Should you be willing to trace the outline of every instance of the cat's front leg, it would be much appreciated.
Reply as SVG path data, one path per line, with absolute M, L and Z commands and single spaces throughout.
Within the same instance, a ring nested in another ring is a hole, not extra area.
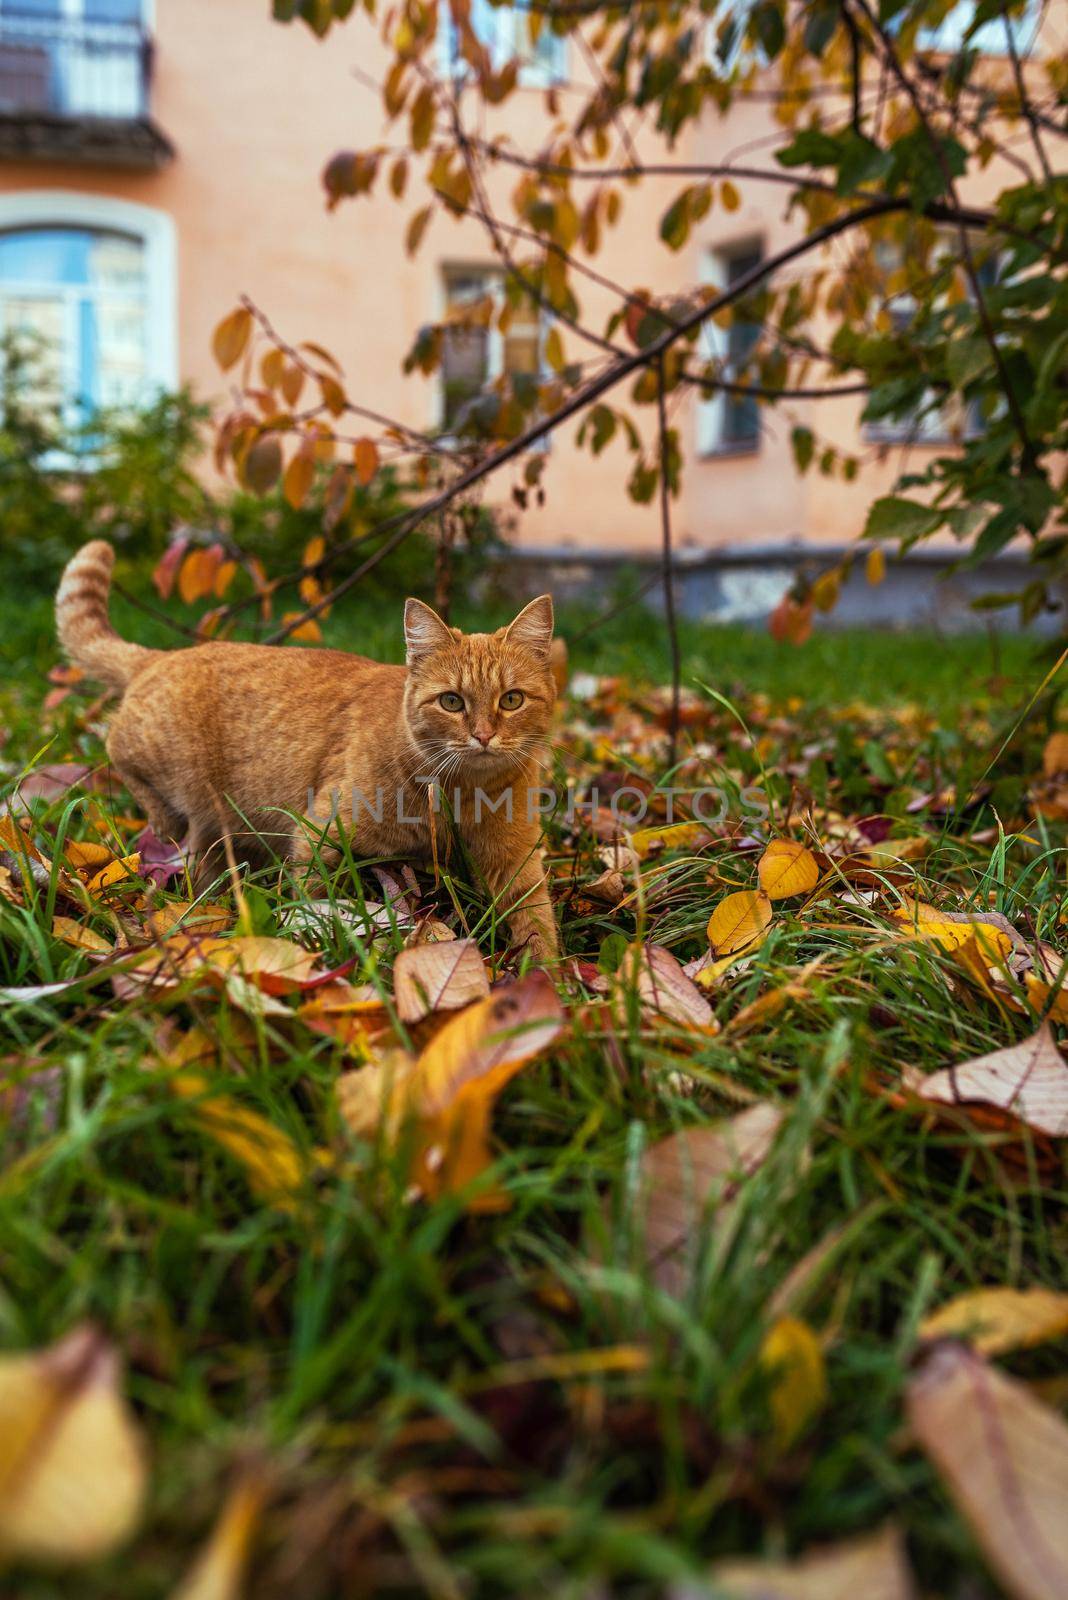
M 513 940 L 537 963 L 550 963 L 559 955 L 559 940 L 536 830 L 519 829 L 491 830 L 486 834 L 478 835 L 469 843 L 474 864 L 483 877 L 498 906 L 506 915 Z

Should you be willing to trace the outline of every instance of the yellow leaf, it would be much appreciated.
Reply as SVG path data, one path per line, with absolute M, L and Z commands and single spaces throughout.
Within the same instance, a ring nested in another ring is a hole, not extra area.
M 70 918 L 63 916 L 56 916 L 53 921 L 52 930 L 53 936 L 72 947 L 103 955 L 111 954 L 113 946 L 102 935 Z
M 148 929 L 156 936 L 162 938 L 174 932 L 179 925 L 186 933 L 215 934 L 223 932 L 231 925 L 232 915 L 225 906 L 202 902 L 168 901 L 157 909 L 148 911 L 145 918 Z
M 694 847 L 709 838 L 707 825 L 699 821 L 686 821 L 665 826 L 639 829 L 630 836 L 629 841 L 631 847 L 640 860 L 644 860 L 651 852 Z
M 767 896 L 772 901 L 810 892 L 818 882 L 819 871 L 815 858 L 807 847 L 796 841 L 788 839 L 775 839 L 770 841 L 758 864 L 758 877 L 761 888 Z
M 777 1442 L 782 1449 L 788 1449 L 804 1432 L 826 1402 L 828 1393 L 825 1365 L 821 1345 L 813 1330 L 802 1320 L 787 1316 L 776 1322 L 768 1332 L 761 1345 L 760 1360 L 772 1379 L 769 1398 Z
M 723 180 L 720 186 L 720 195 L 721 203 L 728 212 L 733 212 L 740 208 L 741 200 L 740 195 L 734 184 L 729 180 Z
M 241 1600 L 250 1551 L 265 1498 L 264 1483 L 258 1476 L 247 1475 L 238 1481 L 227 1497 L 211 1535 L 195 1560 L 192 1568 L 171 1596 L 171 1600 Z
M 145 1452 L 139 1427 L 119 1388 L 119 1364 L 114 1350 L 97 1330 L 83 1325 L 44 1351 L 0 1357 L 0 1553 L 9 1558 L 40 1562 L 89 1562 L 108 1554 L 131 1536 L 140 1518 L 147 1480 Z
M 293 628 L 289 636 L 292 640 L 317 643 L 322 641 L 322 632 L 318 622 L 315 618 L 309 618 Z M 294 622 L 302 614 L 297 612 L 286 612 L 282 619 L 284 626 Z
M 718 957 L 743 950 L 760 938 L 772 921 L 772 908 L 770 900 L 763 891 L 744 890 L 728 895 L 718 903 L 708 923 L 707 934 L 711 946 Z
M 172 1075 L 168 1086 L 180 1097 L 197 1101 L 192 1115 L 195 1124 L 223 1148 L 242 1167 L 251 1190 L 279 1209 L 291 1210 L 305 1183 L 308 1169 L 304 1156 L 290 1137 L 263 1116 L 226 1095 L 213 1092 L 209 1080 L 197 1073 L 182 1070 Z
M 867 582 L 872 586 L 877 586 L 884 581 L 886 574 L 886 556 L 881 546 L 875 546 L 867 554 L 865 568 Z
M 310 539 L 305 547 L 302 558 L 302 565 L 306 568 L 315 567 L 321 562 L 325 553 L 325 539 L 319 534 Z
M 956 1338 L 964 1340 L 983 1355 L 995 1355 L 1035 1346 L 1068 1333 L 1068 1295 L 1037 1287 L 1021 1290 L 1008 1287 L 987 1287 L 962 1293 L 925 1318 L 919 1329 L 920 1339 Z
M 213 353 L 218 364 L 225 370 L 236 364 L 248 345 L 252 330 L 253 320 L 250 312 L 244 307 L 239 307 L 222 319 L 214 330 L 212 341 Z
M 93 895 L 103 894 L 110 888 L 129 877 L 137 874 L 140 866 L 140 854 L 136 852 L 122 858 L 116 858 L 90 879 L 87 884 L 88 892 Z
M 317 960 L 317 955 L 286 939 L 249 935 L 212 943 L 207 959 L 216 968 L 236 968 L 242 976 L 253 981 L 268 993 L 281 994 L 298 989 L 313 974 Z

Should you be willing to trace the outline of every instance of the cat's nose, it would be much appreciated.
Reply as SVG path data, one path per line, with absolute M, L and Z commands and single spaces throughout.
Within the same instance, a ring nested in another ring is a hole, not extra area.
M 476 742 L 484 749 L 488 747 L 494 735 L 494 730 L 490 727 L 484 724 L 476 724 L 471 731 L 471 737 Z

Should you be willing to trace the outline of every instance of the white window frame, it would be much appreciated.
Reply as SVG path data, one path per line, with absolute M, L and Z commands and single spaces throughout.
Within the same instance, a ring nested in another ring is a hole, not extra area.
M 518 80 L 521 87 L 546 88 L 567 82 L 569 64 L 568 41 L 564 36 L 552 35 L 556 46 L 556 63 L 547 63 L 530 54 L 530 49 L 526 10 L 515 5 L 491 8 L 492 36 L 488 38 L 479 33 L 480 42 L 488 49 L 494 70 L 498 71 L 515 55 L 520 61 Z M 462 77 L 468 66 L 453 54 L 453 25 L 448 0 L 442 0 L 439 12 L 438 42 L 442 75 L 446 77 Z
M 697 452 L 701 458 L 710 459 L 751 456 L 759 453 L 762 445 L 760 428 L 753 442 L 732 442 L 725 439 L 725 425 L 729 395 L 721 388 L 709 397 L 699 397 L 696 407 Z M 758 233 L 708 246 L 702 252 L 701 282 L 718 290 L 726 288 L 730 260 L 757 250 L 763 258 L 765 251 L 764 237 Z M 702 326 L 703 356 L 714 361 L 723 368 L 724 376 L 729 378 L 729 331 L 718 326 L 710 316 Z
M 878 445 L 944 449 L 948 446 L 961 446 L 981 432 L 981 424 L 977 426 L 973 405 L 963 403 L 955 392 L 950 392 L 939 403 L 923 406 L 907 415 L 883 418 L 863 423 L 861 431 L 865 440 Z M 891 315 L 896 311 L 915 314 L 916 298 L 909 290 L 902 290 L 884 298 L 883 305 Z M 935 249 L 948 244 L 951 236 L 948 230 L 941 230 Z M 926 390 L 927 395 L 934 399 L 934 391 Z
M 139 240 L 144 250 L 146 334 L 145 374 L 147 389 L 158 392 L 176 389 L 179 379 L 177 311 L 177 234 L 172 218 L 166 213 L 140 203 L 102 196 L 56 189 L 0 195 L 0 234 L 36 228 L 76 228 L 129 235 Z
M 487 350 L 485 390 L 504 375 L 505 336 L 498 326 L 498 320 L 505 303 L 505 271 L 499 264 L 480 260 L 449 259 L 439 263 L 437 275 L 437 323 L 444 325 L 449 312 L 448 280 L 451 274 L 482 275 L 487 281 L 487 292 L 492 300 L 493 308 L 487 330 Z M 446 426 L 444 372 L 439 368 L 431 427 L 443 431 Z M 550 324 L 545 312 L 540 305 L 535 305 L 535 315 L 537 320 L 539 377 L 545 377 L 544 347 Z M 546 452 L 550 447 L 550 436 L 546 435 L 531 448 L 535 452 Z M 439 441 L 448 444 L 453 436 L 443 432 Z
M 917 36 L 917 47 L 922 50 L 942 54 L 958 54 L 975 10 L 975 0 L 959 0 L 936 27 L 920 27 Z M 1028 0 L 1021 16 L 1008 19 L 1015 46 L 1021 57 L 1026 57 L 1034 47 L 1041 18 L 1040 0 Z M 989 56 L 1008 56 L 1004 19 L 999 16 L 984 24 L 968 42 L 969 47 Z

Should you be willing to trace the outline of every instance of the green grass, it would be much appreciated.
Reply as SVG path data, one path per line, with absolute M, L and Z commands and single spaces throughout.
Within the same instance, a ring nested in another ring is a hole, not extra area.
M 1006 640 L 994 662 L 987 641 L 821 634 L 797 652 L 743 631 L 686 627 L 684 676 L 732 693 L 758 748 L 714 700 L 693 730 L 734 784 L 767 781 L 779 812 L 827 837 L 842 816 L 890 815 L 895 835 L 927 835 L 927 858 L 887 878 L 877 907 L 847 907 L 830 893 L 780 906 L 766 944 L 711 993 L 722 1032 L 700 1037 L 643 1023 L 633 1005 L 613 1021 L 577 977 L 561 976 L 560 993 L 580 1024 L 509 1084 L 495 1115 L 496 1176 L 512 1202 L 501 1216 L 466 1215 L 457 1198 L 409 1205 L 404 1157 L 347 1137 L 334 1103 L 337 1075 L 354 1065 L 333 1041 L 274 1015 L 247 1026 L 224 996 L 197 989 L 116 999 L 106 975 L 52 935 L 48 883 L 36 884 L 21 907 L 0 899 L 0 986 L 86 978 L 65 995 L 0 1011 L 0 1059 L 10 1080 L 42 1084 L 27 1113 L 0 1121 L 0 1347 L 33 1349 L 91 1318 L 125 1354 L 127 1388 L 152 1445 L 151 1493 L 140 1533 L 115 1557 L 62 1574 L 20 1567 L 0 1580 L 21 1600 L 157 1600 L 177 1581 L 242 1462 L 267 1463 L 271 1482 L 249 1595 L 319 1600 L 364 1593 L 501 1596 L 660 1595 L 727 1556 L 783 1553 L 899 1521 L 926 1594 L 996 1595 L 971 1536 L 902 1429 L 903 1392 L 922 1314 L 961 1288 L 987 1282 L 1067 1288 L 1064 1172 L 1008 1183 L 990 1135 L 909 1115 L 879 1092 L 910 1066 L 930 1071 L 1022 1037 L 1034 1021 L 984 999 L 946 956 L 893 934 L 887 912 L 917 892 L 954 908 L 988 904 L 1059 946 L 1065 907 L 1063 831 L 1032 820 L 1026 786 L 1039 765 L 1044 718 L 1033 716 L 1007 743 L 983 803 L 959 814 L 907 808 L 915 797 L 958 781 L 961 801 L 1014 727 L 1046 668 L 1026 641 Z M 657 1289 L 641 1262 L 641 1151 L 669 1132 L 735 1112 L 754 1096 L 781 1104 L 785 1127 L 769 1161 L 744 1185 L 728 1224 L 696 1239 L 692 1283 L 680 1302 Z M 664 942 L 684 960 L 701 952 L 709 913 L 726 890 L 753 881 L 755 856 L 723 831 L 701 850 L 652 864 L 642 914 L 599 907 L 580 891 L 601 870 L 590 838 L 552 840 L 580 890 L 561 889 L 560 918 L 569 952 L 610 967 L 620 934 Z M 286 1132 L 303 1152 L 332 1151 L 291 1212 L 258 1199 L 239 1163 L 204 1132 L 193 1101 L 170 1093 L 159 1051 L 195 1023 L 221 1041 L 210 1083 Z M 82 699 L 41 720 L 42 672 L 54 661 L 43 602 L 16 606 L 7 598 L 6 761 L 97 757 L 100 730 L 81 726 Z M 791 1272 L 822 1241 L 830 1252 L 789 1304 L 825 1339 L 828 1402 L 789 1448 L 777 1444 L 759 1350 Z M 614 699 L 649 708 L 640 680 L 664 675 L 657 627 L 632 613 L 574 650 L 575 668 L 627 677 Z M 638 736 L 609 703 L 581 704 L 560 744 L 570 770 L 656 763 L 655 729 Z M 386 933 L 370 950 L 337 922 L 322 949 L 324 967 L 359 956 L 354 982 L 373 973 L 386 985 L 398 939 Z M 287 873 L 262 876 L 248 897 L 257 932 L 280 933 L 305 890 Z M 400 630 L 381 610 L 332 622 L 331 641 L 396 655 Z M 645 1352 L 646 1366 L 562 1380 L 553 1363 L 620 1344 Z M 1053 1345 L 1005 1364 L 1032 1377 L 1063 1371 L 1065 1348 Z M 85 797 L 56 802 L 40 826 L 88 832 Z M 782 1009 L 736 1026 L 747 1005 L 792 981 Z M 329 892 L 345 901 L 353 884 L 339 875 Z M 114 919 L 100 912 L 91 926 L 113 936 Z M 119 625 L 150 637 L 120 605 Z
M 1030 681 L 1040 646 L 1035 638 L 998 624 L 970 635 L 832 628 L 818 620 L 815 634 L 801 647 L 775 644 L 761 628 L 683 621 L 680 630 L 683 682 L 712 684 L 724 693 L 766 693 L 778 698 L 797 695 L 811 705 L 833 705 L 855 700 L 878 706 L 914 700 L 947 717 L 985 694 L 991 685 L 1008 696 Z M 558 631 L 571 642 L 572 668 L 637 680 L 664 681 L 671 670 L 664 621 L 639 603 L 613 615 L 619 598 L 613 592 L 602 601 L 560 606 Z M 56 661 L 50 580 L 30 584 L 22 572 L 0 594 L 0 665 L 20 687 Z M 403 658 L 402 595 L 392 598 L 350 599 L 325 622 L 325 643 L 385 660 Z M 112 607 L 115 624 L 124 635 L 155 646 L 171 647 L 182 642 L 166 624 L 117 595 Z M 136 569 L 121 574 L 130 592 L 188 627 L 208 603 L 192 611 L 175 600 L 162 608 L 145 573 Z M 506 606 L 490 614 L 468 605 L 459 597 L 455 620 L 462 626 L 497 626 L 509 619 Z

